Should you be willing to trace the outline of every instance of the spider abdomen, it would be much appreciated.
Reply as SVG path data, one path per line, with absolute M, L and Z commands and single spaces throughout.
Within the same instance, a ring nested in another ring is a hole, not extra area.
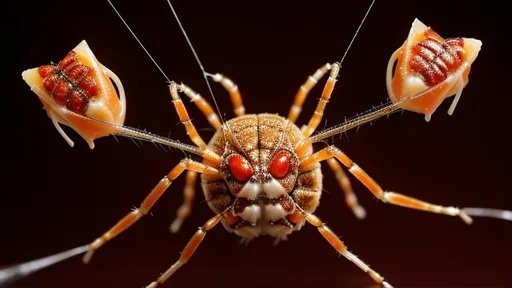
M 225 229 L 245 238 L 252 238 L 263 235 L 281 238 L 300 228 L 304 222 L 296 223 L 290 220 L 292 215 L 296 211 L 296 205 L 309 212 L 313 212 L 318 206 L 322 188 L 322 177 L 319 164 L 310 170 L 299 173 L 298 168 L 299 160 L 293 149 L 305 138 L 297 126 L 281 116 L 270 114 L 253 114 L 238 117 L 228 121 L 218 131 L 209 142 L 208 147 L 223 158 L 220 169 L 222 177 L 203 174 L 201 176 L 203 192 L 211 209 L 216 213 L 222 212 L 231 207 L 227 217 L 223 221 Z M 241 177 L 238 170 L 233 171 L 229 169 L 240 169 L 242 158 L 248 161 L 245 165 L 251 165 L 251 169 L 243 172 L 252 174 Z M 310 146 L 304 156 L 311 155 L 313 150 Z

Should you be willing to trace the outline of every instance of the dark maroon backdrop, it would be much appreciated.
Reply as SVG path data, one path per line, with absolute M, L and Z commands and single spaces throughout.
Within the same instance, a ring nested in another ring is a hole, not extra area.
M 104 138 L 96 141 L 97 149 L 91 150 L 72 130 L 66 129 L 75 142 L 75 148 L 70 148 L 54 129 L 36 96 L 21 79 L 21 71 L 59 59 L 85 38 L 99 60 L 119 75 L 127 91 L 128 109 L 126 124 L 188 142 L 171 103 L 166 82 L 105 1 L 11 1 L 7 10 L 11 17 L 8 28 L 15 34 L 7 46 L 14 48 L 13 55 L 5 55 L 9 67 L 3 93 L 6 128 L 1 141 L 8 144 L 0 209 L 0 266 L 25 261 L 81 245 L 93 240 L 139 203 L 157 181 L 184 156 L 180 151 L 169 152 L 147 143 L 139 147 L 127 139 Z M 417 17 L 445 37 L 461 36 L 479 38 L 484 44 L 471 72 L 470 81 L 453 117 L 447 115 L 448 102 L 442 105 L 428 124 L 421 115 L 405 111 L 352 132 L 335 142 L 385 188 L 443 205 L 478 206 L 512 209 L 508 160 L 510 156 L 508 141 L 510 100 L 509 46 L 504 43 L 507 19 L 498 20 L 498 11 L 509 9 L 497 1 L 481 1 L 470 4 L 464 1 L 377 1 L 343 65 L 335 91 L 326 111 L 327 127 L 387 100 L 384 76 L 388 58 L 404 41 L 413 20 Z M 174 1 L 178 13 L 207 70 L 227 74 L 240 86 L 248 113 L 269 112 L 285 115 L 300 84 L 323 63 L 341 58 L 370 1 L 259 1 L 250 3 L 245 1 Z M 345 206 L 343 197 L 330 173 L 326 171 L 325 190 L 318 213 L 354 252 L 398 287 L 512 287 L 510 275 L 512 223 L 479 218 L 470 226 L 455 218 L 414 211 L 380 203 L 359 183 L 352 181 L 357 194 L 369 214 L 366 220 L 358 221 Z M 338 256 L 312 227 L 308 226 L 275 249 L 268 238 L 257 239 L 247 247 L 238 244 L 238 238 L 218 227 L 211 232 L 193 258 L 163 287 L 197 287 L 202 284 L 217 287 L 295 287 L 371 287 L 371 279 L 348 261 Z M 16 283 L 11 287 L 143 287 L 171 265 L 196 228 L 212 215 L 199 191 L 192 214 L 178 235 L 169 234 L 168 227 L 182 198 L 183 179 L 178 179 L 148 216 L 99 251 L 89 265 L 83 265 L 76 257 Z M 165 1 L 117 2 L 118 8 L 170 78 L 186 83 L 209 98 L 201 73 Z M 194 122 L 207 139 L 213 132 L 196 108 L 189 105 Z M 219 86 L 213 85 L 222 112 L 232 117 L 229 99 Z M 313 110 L 321 88 L 314 88 L 299 123 L 304 123 Z

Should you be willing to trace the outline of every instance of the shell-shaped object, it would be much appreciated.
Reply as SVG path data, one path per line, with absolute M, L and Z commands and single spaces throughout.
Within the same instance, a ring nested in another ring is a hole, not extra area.
M 420 21 L 415 19 L 405 43 L 393 53 L 388 64 L 386 76 L 386 81 L 389 98 L 394 102 L 416 95 L 415 98 L 400 105 L 402 109 L 424 114 L 427 122 L 444 99 L 456 95 L 447 113 L 452 114 L 461 95 L 463 88 L 467 85 L 470 68 L 481 48 L 482 42 L 476 39 L 460 37 L 456 38 L 444 39 Z M 393 76 L 393 65 L 398 60 Z M 417 97 L 419 92 L 425 94 Z
M 88 143 L 90 148 L 94 148 L 94 140 L 117 132 L 116 126 L 123 126 L 126 110 L 126 101 L 123 87 L 118 77 L 111 71 L 100 63 L 84 40 L 71 50 L 65 58 L 57 64 L 46 65 L 26 70 L 22 73 L 22 77 L 39 98 L 59 133 L 63 136 L 70 146 L 74 145 L 73 141 L 68 137 L 58 124 L 63 124 L 72 128 Z M 114 81 L 119 92 L 119 97 L 116 91 L 110 79 Z

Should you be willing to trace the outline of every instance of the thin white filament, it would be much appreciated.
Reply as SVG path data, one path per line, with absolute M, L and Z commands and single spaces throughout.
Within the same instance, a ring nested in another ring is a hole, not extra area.
M 15 265 L 1 269 L 0 272 L 0 287 L 6 284 L 17 280 L 27 276 L 40 270 L 60 262 L 77 255 L 84 253 L 88 248 L 88 244 L 83 246 L 79 247 L 38 259 L 24 263 Z
M 361 28 L 373 6 L 375 2 L 375 0 L 373 0 L 368 9 L 360 24 L 352 38 L 342 58 L 340 62 L 340 69 L 347 54 L 356 38 Z
M 145 47 L 138 38 L 124 19 L 118 11 L 110 0 L 107 0 L 110 5 L 115 12 L 127 28 L 145 52 L 167 80 L 169 82 L 171 82 L 160 66 L 157 63 Z
M 207 72 L 201 62 L 198 55 L 195 50 L 177 14 L 170 0 L 166 0 L 186 40 L 202 72 L 203 76 L 213 100 L 216 109 L 222 123 L 225 124 L 224 116 L 223 117 L 217 102 L 209 81 L 208 78 L 213 76 L 212 74 Z M 231 130 L 230 126 L 226 124 L 227 129 L 232 136 L 235 143 L 240 150 L 247 156 L 246 152 L 242 149 L 240 144 L 236 138 Z
M 212 74 L 206 72 L 188 36 L 173 6 L 170 1 L 171 0 L 167 0 L 167 2 L 180 28 L 198 64 L 202 72 L 203 76 L 204 79 L 207 85 L 217 111 L 222 122 L 223 123 L 225 122 L 222 115 L 210 84 L 208 80 L 208 76 Z
M 481 208 L 469 207 L 471 208 L 466 208 L 462 209 L 465 213 L 471 216 L 479 217 L 483 217 L 494 218 L 503 220 L 512 221 L 512 211 L 498 209 L 486 208 Z

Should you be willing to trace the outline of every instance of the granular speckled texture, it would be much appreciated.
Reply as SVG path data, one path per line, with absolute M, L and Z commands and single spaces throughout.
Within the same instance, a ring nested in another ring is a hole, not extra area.
M 216 153 L 224 158 L 232 153 L 239 153 L 246 156 L 253 167 L 267 166 L 276 148 L 294 151 L 295 146 L 303 139 L 302 133 L 298 127 L 281 116 L 272 114 L 253 114 L 235 118 L 226 122 L 223 129 L 221 129 L 213 136 L 208 145 Z M 297 204 L 306 211 L 313 212 L 319 204 L 322 188 L 322 176 L 319 163 L 311 170 L 302 172 L 299 176 L 295 173 L 290 173 L 282 179 L 277 179 L 282 186 L 289 192 Z M 218 213 L 224 210 L 234 201 L 235 197 L 229 190 L 225 180 L 211 175 L 202 174 L 201 178 L 203 190 L 206 199 L 210 207 L 214 212 Z M 292 166 L 298 166 L 299 159 L 292 158 Z M 309 147 L 305 156 L 310 155 L 314 151 Z M 236 190 L 237 187 L 230 187 Z

